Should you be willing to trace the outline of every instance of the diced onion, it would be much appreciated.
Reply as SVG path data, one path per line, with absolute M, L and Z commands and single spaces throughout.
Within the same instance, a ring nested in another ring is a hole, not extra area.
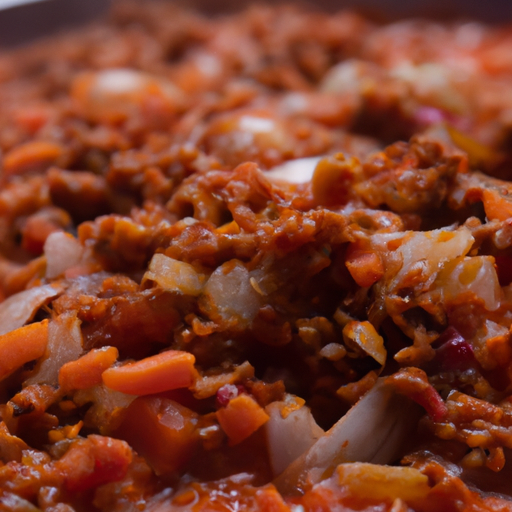
M 57 386 L 59 371 L 63 364 L 78 359 L 82 353 L 82 336 L 80 326 L 80 320 L 76 317 L 76 312 L 72 311 L 63 314 L 50 321 L 48 328 L 48 334 L 47 355 L 39 362 L 34 374 L 25 381 L 25 385 L 36 384 L 46 384 Z
M 242 326 L 246 326 L 254 319 L 261 305 L 261 296 L 251 285 L 249 272 L 242 263 L 235 259 L 220 266 L 212 274 L 205 285 L 202 306 L 213 321 L 234 322 Z
M 274 182 L 284 182 L 292 184 L 298 184 L 310 182 L 314 173 L 316 166 L 323 157 L 311 157 L 307 158 L 300 158 L 287 161 L 277 166 L 265 173 L 265 177 Z
M 58 285 L 49 285 L 49 284 L 28 289 L 11 296 L 0 304 L 0 335 L 1 335 L 21 327 L 31 320 L 39 308 L 48 301 L 62 292 L 63 288 Z
M 281 493 L 293 494 L 298 488 L 324 479 L 326 472 L 342 462 L 358 461 L 379 464 L 386 464 L 395 460 L 405 437 L 416 425 L 421 413 L 420 408 L 406 397 L 398 395 L 380 380 L 376 385 L 361 399 L 327 432 L 323 435 L 303 454 L 285 469 L 273 482 Z
M 239 120 L 239 127 L 242 131 L 256 133 L 268 133 L 272 132 L 275 128 L 275 123 L 273 119 L 248 115 L 242 115 Z
M 165 255 L 159 253 L 154 255 L 149 265 L 149 270 L 144 274 L 143 282 L 151 280 L 157 283 L 160 287 L 173 292 L 181 293 L 185 295 L 196 296 L 201 293 L 205 279 L 204 275 L 198 273 L 193 266 L 187 263 L 176 260 Z
M 266 411 L 270 418 L 265 426 L 267 438 L 270 461 L 274 475 L 278 475 L 283 471 L 296 459 L 312 446 L 314 443 L 325 432 L 317 424 L 314 419 L 308 406 L 302 406 L 292 411 L 288 415 L 284 414 L 285 410 L 289 405 L 287 401 L 273 402 L 266 407 Z
M 81 261 L 83 253 L 83 248 L 79 241 L 71 235 L 62 231 L 58 231 L 50 234 L 46 240 L 44 246 L 44 253 L 47 261 L 46 270 L 46 278 L 52 279 L 61 275 L 68 269 L 76 265 Z
M 467 254 L 474 242 L 474 238 L 466 227 L 463 226 L 457 229 L 441 229 L 425 232 L 407 232 L 403 234 L 377 234 L 372 236 L 372 247 L 380 253 L 387 265 L 387 270 L 395 265 L 399 264 L 400 268 L 388 285 L 390 291 L 395 291 L 401 287 L 412 270 L 417 275 L 422 275 L 421 280 L 424 285 L 431 284 L 445 263 Z M 400 246 L 394 251 L 389 251 L 389 243 Z
M 449 266 L 445 271 L 441 273 L 435 284 L 442 291 L 445 301 L 454 300 L 463 293 L 473 292 L 477 297 L 483 300 L 485 306 L 488 311 L 494 311 L 500 307 L 501 291 L 498 278 L 492 257 L 487 256 L 463 257 L 456 261 L 454 266 Z
M 364 81 L 367 87 L 376 83 L 375 79 L 372 75 L 375 67 L 366 62 L 352 59 L 342 62 L 331 68 L 324 78 L 320 86 L 321 91 L 341 94 L 348 93 L 360 93 Z

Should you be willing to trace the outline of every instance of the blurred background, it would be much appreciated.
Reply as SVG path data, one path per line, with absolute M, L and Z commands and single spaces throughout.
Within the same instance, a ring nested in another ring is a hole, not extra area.
M 0 0 L 0 46 L 11 46 L 21 44 L 40 37 L 50 35 L 56 31 L 85 23 L 105 13 L 108 9 L 110 0 Z
M 9 46 L 21 44 L 42 36 L 49 35 L 60 29 L 68 28 L 85 23 L 106 13 L 112 0 L 0 0 L 0 46 Z M 353 8 L 377 20 L 387 21 L 396 19 L 412 17 L 427 17 L 437 19 L 456 19 L 478 20 L 491 23 L 508 23 L 512 21 L 512 0 L 332 0 L 277 0 L 282 3 L 297 2 L 311 6 L 312 8 L 333 11 L 345 7 Z M 199 9 L 209 14 L 235 10 L 244 7 L 251 0 L 168 0 Z M 140 0 L 140 3 L 149 2 L 153 0 Z M 267 3 L 276 3 L 276 1 L 267 0 Z

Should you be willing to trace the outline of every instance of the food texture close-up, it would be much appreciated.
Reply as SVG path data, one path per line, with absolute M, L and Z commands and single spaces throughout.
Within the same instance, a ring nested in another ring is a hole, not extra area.
M 117 0 L 103 18 L 25 44 L 0 50 L 0 510 L 19 512 L 351 512 L 512 511 L 512 25 L 488 24 L 477 19 L 406 19 L 387 21 L 345 9 L 329 12 L 296 4 L 251 6 L 213 15 L 168 2 L 138 2 Z

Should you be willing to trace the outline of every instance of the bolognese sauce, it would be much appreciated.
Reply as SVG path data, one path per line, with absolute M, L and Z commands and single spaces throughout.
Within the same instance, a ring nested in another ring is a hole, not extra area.
M 253 7 L 213 19 L 168 3 L 116 3 L 108 20 L 0 54 L 0 509 L 18 511 L 260 511 L 305 512 L 339 510 L 405 511 L 511 510 L 512 388 L 512 30 L 475 22 L 400 21 L 381 25 L 351 11 L 327 14 L 293 6 Z

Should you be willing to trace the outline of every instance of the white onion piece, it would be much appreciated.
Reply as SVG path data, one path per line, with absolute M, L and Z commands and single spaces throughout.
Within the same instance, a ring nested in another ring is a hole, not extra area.
M 212 53 L 203 52 L 199 52 L 192 57 L 192 61 L 199 70 L 205 77 L 209 77 L 211 78 L 221 76 L 223 72 L 223 64 L 219 57 Z
M 62 275 L 68 269 L 76 265 L 81 261 L 83 253 L 83 248 L 79 241 L 71 235 L 61 231 L 50 234 L 46 240 L 44 246 L 44 253 L 47 261 L 46 270 L 46 278 L 52 279 Z
M 179 261 L 160 253 L 153 256 L 149 265 L 149 270 L 144 274 L 143 281 L 151 280 L 157 283 L 160 287 L 173 292 L 178 292 L 187 295 L 196 296 L 201 293 L 205 279 L 204 275 L 198 273 L 193 266 L 187 263 Z
M 474 241 L 474 239 L 469 230 L 465 226 L 453 231 L 441 229 L 423 233 L 416 233 L 401 246 L 396 250 L 402 257 L 403 265 L 400 271 L 395 278 L 395 283 L 399 283 L 410 271 L 412 266 L 420 262 L 425 265 L 424 276 L 435 276 L 445 262 L 466 254 L 470 249 Z
M 39 363 L 32 376 L 25 381 L 25 385 L 36 384 L 46 384 L 57 386 L 59 371 L 63 364 L 77 359 L 82 353 L 82 336 L 80 326 L 81 321 L 77 318 L 75 310 L 63 314 L 50 321 L 48 328 L 48 342 L 45 357 Z
M 56 284 L 52 285 L 49 284 L 28 289 L 11 296 L 0 304 L 0 335 L 4 334 L 23 326 L 32 319 L 39 308 L 48 301 L 58 295 L 63 291 L 63 286 Z
M 232 322 L 236 325 L 245 327 L 254 319 L 261 306 L 261 296 L 251 284 L 249 272 L 242 263 L 235 259 L 220 266 L 212 273 L 205 286 L 201 304 L 203 310 L 215 321 Z
M 29 501 L 13 493 L 7 492 L 3 492 L 0 501 L 0 507 L 4 510 L 30 512 L 38 512 L 41 510 Z
M 461 293 L 473 292 L 478 297 L 482 299 L 487 310 L 494 311 L 500 307 L 501 291 L 497 274 L 494 265 L 492 257 L 486 256 L 464 257 L 452 268 L 447 269 L 447 276 L 440 274 L 439 279 L 435 284 L 441 289 L 444 297 L 443 304 L 445 301 L 456 300 Z
M 275 129 L 275 121 L 272 119 L 263 117 L 247 115 L 243 115 L 239 120 L 238 124 L 240 129 L 245 132 L 260 133 L 272 133 Z
M 394 233 L 372 235 L 371 240 L 373 248 L 380 253 L 386 264 L 386 270 L 399 262 L 400 268 L 390 283 L 388 291 L 396 291 L 411 271 L 422 275 L 425 285 L 431 284 L 445 263 L 467 254 L 474 242 L 474 238 L 466 227 L 463 226 L 457 229 L 441 229 L 425 232 L 407 232 L 403 234 Z M 388 250 L 388 243 L 402 238 L 401 245 L 394 251 Z
M 145 75 L 135 70 L 121 68 L 119 69 L 107 69 L 100 72 L 96 75 L 96 82 L 95 84 L 99 91 L 106 95 L 119 95 L 128 94 L 143 89 L 146 85 L 146 80 Z
M 489 319 L 485 319 L 485 329 L 486 333 L 484 338 L 485 340 L 500 336 L 506 336 L 509 331 L 508 327 L 501 325 Z
M 363 82 L 367 87 L 376 83 L 375 76 L 375 72 L 376 66 L 372 64 L 354 59 L 350 59 L 342 62 L 332 67 L 323 79 L 320 85 L 320 91 L 340 94 L 349 93 L 354 93 L 359 95 L 363 89 Z
M 269 171 L 265 172 L 265 177 L 273 182 L 284 182 L 292 184 L 300 184 L 310 182 L 318 163 L 323 157 L 310 157 L 306 158 L 300 158 L 287 161 L 275 167 Z
M 307 485 L 320 481 L 328 471 L 345 462 L 370 462 L 376 464 L 385 464 L 394 461 L 400 452 L 400 448 L 410 432 L 414 429 L 421 414 L 421 409 L 409 399 L 394 392 L 392 388 L 378 381 L 376 385 L 361 399 L 327 432 L 306 452 L 287 467 L 285 471 L 273 481 L 277 488 L 283 494 L 294 494 Z
M 290 405 L 286 400 L 269 404 L 265 409 L 270 418 L 265 425 L 270 462 L 274 476 L 276 476 L 283 472 L 289 465 L 313 445 L 324 433 L 323 429 L 318 426 L 312 415 L 310 410 L 307 406 L 303 406 L 286 414 L 286 410 Z
M 449 64 L 429 62 L 418 64 L 406 61 L 402 62 L 389 72 L 389 77 L 410 86 L 415 97 L 419 98 L 422 103 L 429 104 L 453 112 L 467 112 L 468 104 L 460 90 L 460 86 L 471 79 L 471 75 L 475 70 L 471 63 L 469 67 L 462 65 L 465 59 L 461 59 Z

